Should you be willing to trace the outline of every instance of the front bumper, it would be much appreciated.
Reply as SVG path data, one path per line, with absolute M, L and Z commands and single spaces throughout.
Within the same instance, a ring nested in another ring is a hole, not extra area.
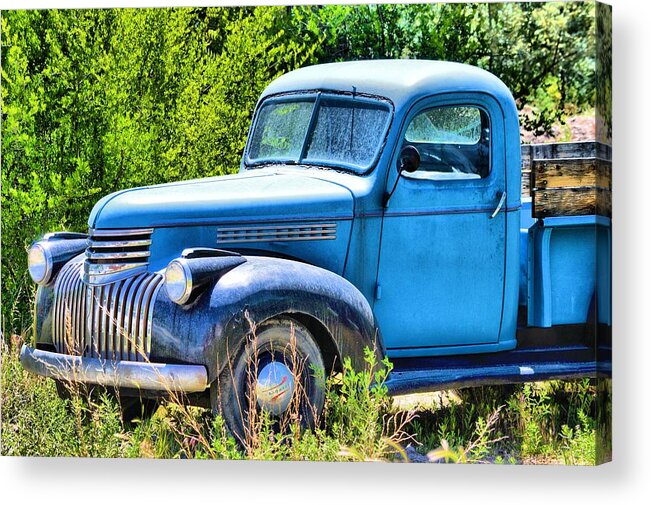
M 207 369 L 201 365 L 189 365 L 107 360 L 62 354 L 35 349 L 23 344 L 20 355 L 20 361 L 25 369 L 35 374 L 60 380 L 102 385 L 118 388 L 129 388 L 158 391 L 191 393 L 205 391 L 208 386 Z

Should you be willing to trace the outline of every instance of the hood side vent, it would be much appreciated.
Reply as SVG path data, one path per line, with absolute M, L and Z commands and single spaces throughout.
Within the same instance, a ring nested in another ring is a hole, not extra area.
M 336 239 L 336 223 L 319 223 L 315 224 L 286 225 L 270 226 L 252 226 L 230 227 L 222 227 L 217 230 L 217 243 L 222 244 L 235 243 L 268 242 L 304 241 L 321 240 L 332 240 Z

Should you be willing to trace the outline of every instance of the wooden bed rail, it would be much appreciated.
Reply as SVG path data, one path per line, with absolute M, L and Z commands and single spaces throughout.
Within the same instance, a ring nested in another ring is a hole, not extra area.
M 532 213 L 535 218 L 575 215 L 594 215 L 611 216 L 611 200 L 612 182 L 611 175 L 612 155 L 610 146 L 592 141 L 580 142 L 545 144 L 529 144 L 521 146 L 522 172 L 522 197 L 532 196 Z

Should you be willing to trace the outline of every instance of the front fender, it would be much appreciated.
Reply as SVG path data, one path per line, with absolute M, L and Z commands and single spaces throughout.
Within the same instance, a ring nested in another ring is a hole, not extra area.
M 168 299 L 164 289 L 160 291 L 155 303 L 152 333 L 151 361 L 192 363 L 206 365 L 210 383 L 220 374 L 230 359 L 234 358 L 246 338 L 259 323 L 282 314 L 308 316 L 324 329 L 335 348 L 339 359 L 350 357 L 356 370 L 364 367 L 364 347 L 375 349 L 378 359 L 384 356 L 384 348 L 369 304 L 356 287 L 335 273 L 310 265 L 286 259 L 263 257 L 246 257 L 247 261 L 226 273 L 206 288 L 191 305 L 179 306 Z

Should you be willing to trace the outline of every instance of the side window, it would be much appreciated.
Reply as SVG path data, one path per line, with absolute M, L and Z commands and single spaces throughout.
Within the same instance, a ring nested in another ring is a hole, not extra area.
M 490 127 L 488 115 L 484 110 L 474 106 L 444 106 L 425 110 L 417 114 L 411 121 L 407 129 L 401 147 L 412 145 L 418 149 L 421 160 L 419 168 L 413 175 L 419 178 L 485 178 L 490 172 Z

